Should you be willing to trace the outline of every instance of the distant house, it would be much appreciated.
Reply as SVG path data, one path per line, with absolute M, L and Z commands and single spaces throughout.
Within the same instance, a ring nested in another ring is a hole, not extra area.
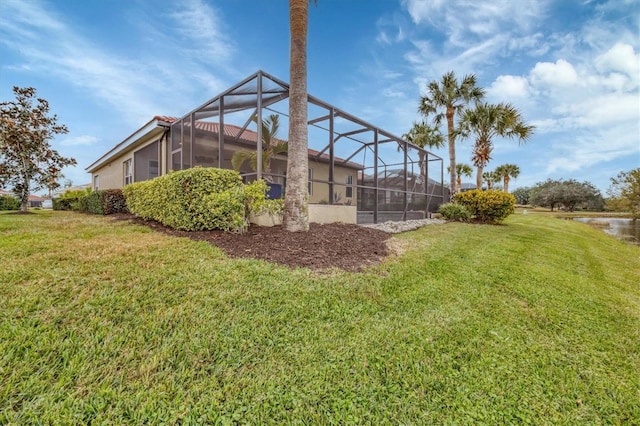
M 83 191 L 93 187 L 91 183 L 84 183 L 86 184 L 75 185 L 64 187 L 59 188 L 54 191 L 53 190 L 52 197 L 54 198 L 58 197 L 66 193 L 66 192 L 75 191 Z
M 346 220 L 343 214 L 330 218 L 337 210 L 348 211 L 349 222 L 375 222 L 389 218 L 400 220 L 424 216 L 430 211 L 435 211 L 445 198 L 441 158 L 365 121 L 309 95 L 308 100 L 308 177 L 309 213 L 311 221 Z M 155 178 L 175 170 L 181 170 L 196 166 L 232 169 L 231 159 L 238 151 L 263 152 L 262 126 L 258 126 L 267 115 L 277 114 L 281 119 L 281 132 L 287 134 L 289 85 L 263 71 L 259 71 L 179 118 L 168 116 L 156 116 L 85 168 L 92 175 L 92 189 L 121 188 L 131 183 Z M 264 179 L 282 195 L 286 186 L 287 152 L 272 156 L 269 170 L 262 170 L 259 161 L 254 171 L 247 161 L 239 171 L 245 181 Z M 402 168 L 403 183 L 385 177 L 390 170 Z
M 42 202 L 47 199 L 47 198 L 34 195 L 29 195 L 28 202 L 28 206 L 32 208 L 41 208 L 42 206 Z M 15 194 L 13 192 L 2 190 L 0 190 L 0 196 L 12 196 L 17 198 Z

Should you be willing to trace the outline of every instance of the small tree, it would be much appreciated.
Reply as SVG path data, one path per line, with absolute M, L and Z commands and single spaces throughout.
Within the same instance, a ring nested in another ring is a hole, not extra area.
M 503 180 L 503 191 L 508 193 L 508 186 L 511 178 L 516 178 L 519 176 L 520 170 L 518 166 L 514 164 L 504 164 L 496 168 L 494 172 Z
M 28 207 L 28 198 L 31 191 L 46 188 L 51 185 L 52 179 L 56 179 L 63 167 L 77 164 L 75 159 L 62 157 L 59 153 L 51 148 L 49 141 L 57 134 L 65 134 L 69 132 L 65 125 L 58 124 L 56 115 L 49 116 L 49 103 L 44 99 L 36 97 L 36 91 L 33 87 L 21 88 L 14 86 L 13 91 L 17 100 L 0 103 L 0 187 L 6 184 L 11 185 L 21 204 L 21 211 L 26 212 Z
M 271 169 L 271 159 L 273 155 L 287 152 L 288 146 L 287 142 L 279 140 L 277 136 L 279 129 L 279 116 L 276 114 L 272 114 L 262 121 L 262 171 L 265 175 L 264 180 L 268 182 L 272 182 Z M 232 157 L 232 166 L 236 171 L 240 171 L 241 167 L 246 161 L 250 162 L 251 167 L 255 172 L 257 169 L 257 151 L 238 151 Z M 257 117 L 254 115 L 252 119 L 257 125 Z
M 493 148 L 493 141 L 496 137 L 513 138 L 518 138 L 520 143 L 525 143 L 533 134 L 535 127 L 526 124 L 519 111 L 510 104 L 501 103 L 497 104 L 479 103 L 472 109 L 465 110 L 459 125 L 461 135 L 466 137 L 472 134 L 476 137 L 472 153 L 472 162 L 477 168 L 476 186 L 481 187 L 483 171 L 487 164 L 491 159 Z
M 517 190 L 512 191 L 512 195 L 514 195 L 518 204 L 521 205 L 525 205 L 529 204 L 529 203 L 531 188 L 527 187 L 522 187 L 520 188 L 515 189 Z
M 441 148 L 445 146 L 445 140 L 439 129 L 436 127 L 432 127 L 423 121 L 419 123 L 414 122 L 412 127 L 409 132 L 404 134 L 403 138 L 407 141 L 423 149 L 426 147 L 435 148 Z M 426 179 L 428 163 L 426 160 L 426 153 L 419 150 L 420 183 L 421 181 L 426 187 L 427 183 Z M 397 149 L 403 149 L 400 144 Z
M 461 191 L 462 180 L 462 176 L 471 177 L 473 170 L 468 164 L 461 163 L 457 163 L 455 168 L 456 178 L 456 185 L 455 191 L 456 193 Z M 447 171 L 450 172 L 450 166 L 448 166 Z M 476 188 L 479 189 L 481 188 Z
M 494 171 L 490 171 L 492 172 L 483 172 L 482 177 L 483 182 L 487 184 L 487 189 L 491 191 L 493 183 L 498 183 L 501 179 L 499 175 Z
M 616 200 L 616 204 L 620 209 L 631 212 L 635 217 L 640 216 L 640 167 L 626 172 L 620 172 L 615 178 L 611 178 L 612 186 L 607 190 L 608 194 L 612 199 Z

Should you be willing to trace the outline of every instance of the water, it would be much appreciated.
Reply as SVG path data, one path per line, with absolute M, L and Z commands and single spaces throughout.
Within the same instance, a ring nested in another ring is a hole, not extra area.
M 640 220 L 636 219 L 624 218 L 598 217 L 591 218 L 574 218 L 574 220 L 600 228 L 606 233 L 629 242 L 636 245 L 640 245 Z

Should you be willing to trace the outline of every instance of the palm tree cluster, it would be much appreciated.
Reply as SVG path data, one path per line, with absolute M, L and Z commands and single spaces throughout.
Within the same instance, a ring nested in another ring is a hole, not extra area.
M 491 159 L 493 148 L 493 141 L 496 137 L 509 138 L 517 138 L 520 143 L 525 143 L 533 135 L 534 127 L 526 124 L 520 112 L 512 105 L 508 103 L 491 104 L 483 101 L 485 90 L 477 86 L 476 75 L 466 75 L 460 80 L 456 79 L 455 72 L 451 71 L 442 76 L 440 81 L 434 80 L 427 85 L 427 93 L 421 98 L 418 110 L 426 119 L 432 117 L 434 128 L 423 122 L 415 125 L 405 137 L 411 142 L 420 141 L 420 146 L 439 147 L 435 137 L 444 118 L 447 123 L 447 136 L 449 155 L 450 192 L 452 197 L 461 189 L 461 175 L 470 176 L 470 166 L 456 163 L 455 143 L 457 137 L 475 137 L 471 160 L 476 169 L 476 187 L 481 188 L 484 180 L 490 190 L 492 184 L 502 180 L 504 184 L 504 190 L 508 192 L 509 179 L 519 175 L 519 169 L 516 165 L 508 164 L 498 167 L 495 172 L 487 173 L 483 171 Z M 457 116 L 458 125 L 454 124 Z
M 520 173 L 520 169 L 517 165 L 513 164 L 504 164 L 498 167 L 494 171 L 482 172 L 481 182 L 486 184 L 488 190 L 492 189 L 492 185 L 496 183 L 503 182 L 503 192 L 509 192 L 509 183 L 512 178 L 517 178 Z

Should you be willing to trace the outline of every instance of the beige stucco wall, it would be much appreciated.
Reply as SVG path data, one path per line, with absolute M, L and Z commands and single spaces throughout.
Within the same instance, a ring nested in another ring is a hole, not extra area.
M 95 181 L 95 176 L 99 177 L 99 189 L 118 189 L 124 187 L 124 162 L 130 159 L 132 160 L 132 170 L 135 170 L 134 157 L 135 152 L 157 141 L 159 137 L 156 135 L 151 135 L 140 140 L 135 146 L 122 153 L 92 173 L 92 188 Z M 161 146 L 161 161 L 159 165 L 161 169 L 161 175 L 166 174 L 166 142 L 163 138 Z
M 310 204 L 308 209 L 309 215 L 309 222 L 312 223 L 324 224 L 331 223 L 342 223 L 357 224 L 357 209 L 356 205 L 347 206 L 343 205 Z
M 357 205 L 357 192 L 355 187 L 357 178 L 357 170 L 334 165 L 334 193 L 341 197 L 338 203 L 345 204 L 349 203 L 352 205 Z M 328 203 L 330 197 L 328 184 L 320 182 L 312 182 L 312 192 L 309 199 L 309 203 Z M 319 180 L 328 181 L 329 177 L 329 164 L 310 160 L 309 163 L 309 168 L 313 169 L 313 180 Z M 349 175 L 353 176 L 353 189 L 351 198 L 346 198 L 346 177 Z

